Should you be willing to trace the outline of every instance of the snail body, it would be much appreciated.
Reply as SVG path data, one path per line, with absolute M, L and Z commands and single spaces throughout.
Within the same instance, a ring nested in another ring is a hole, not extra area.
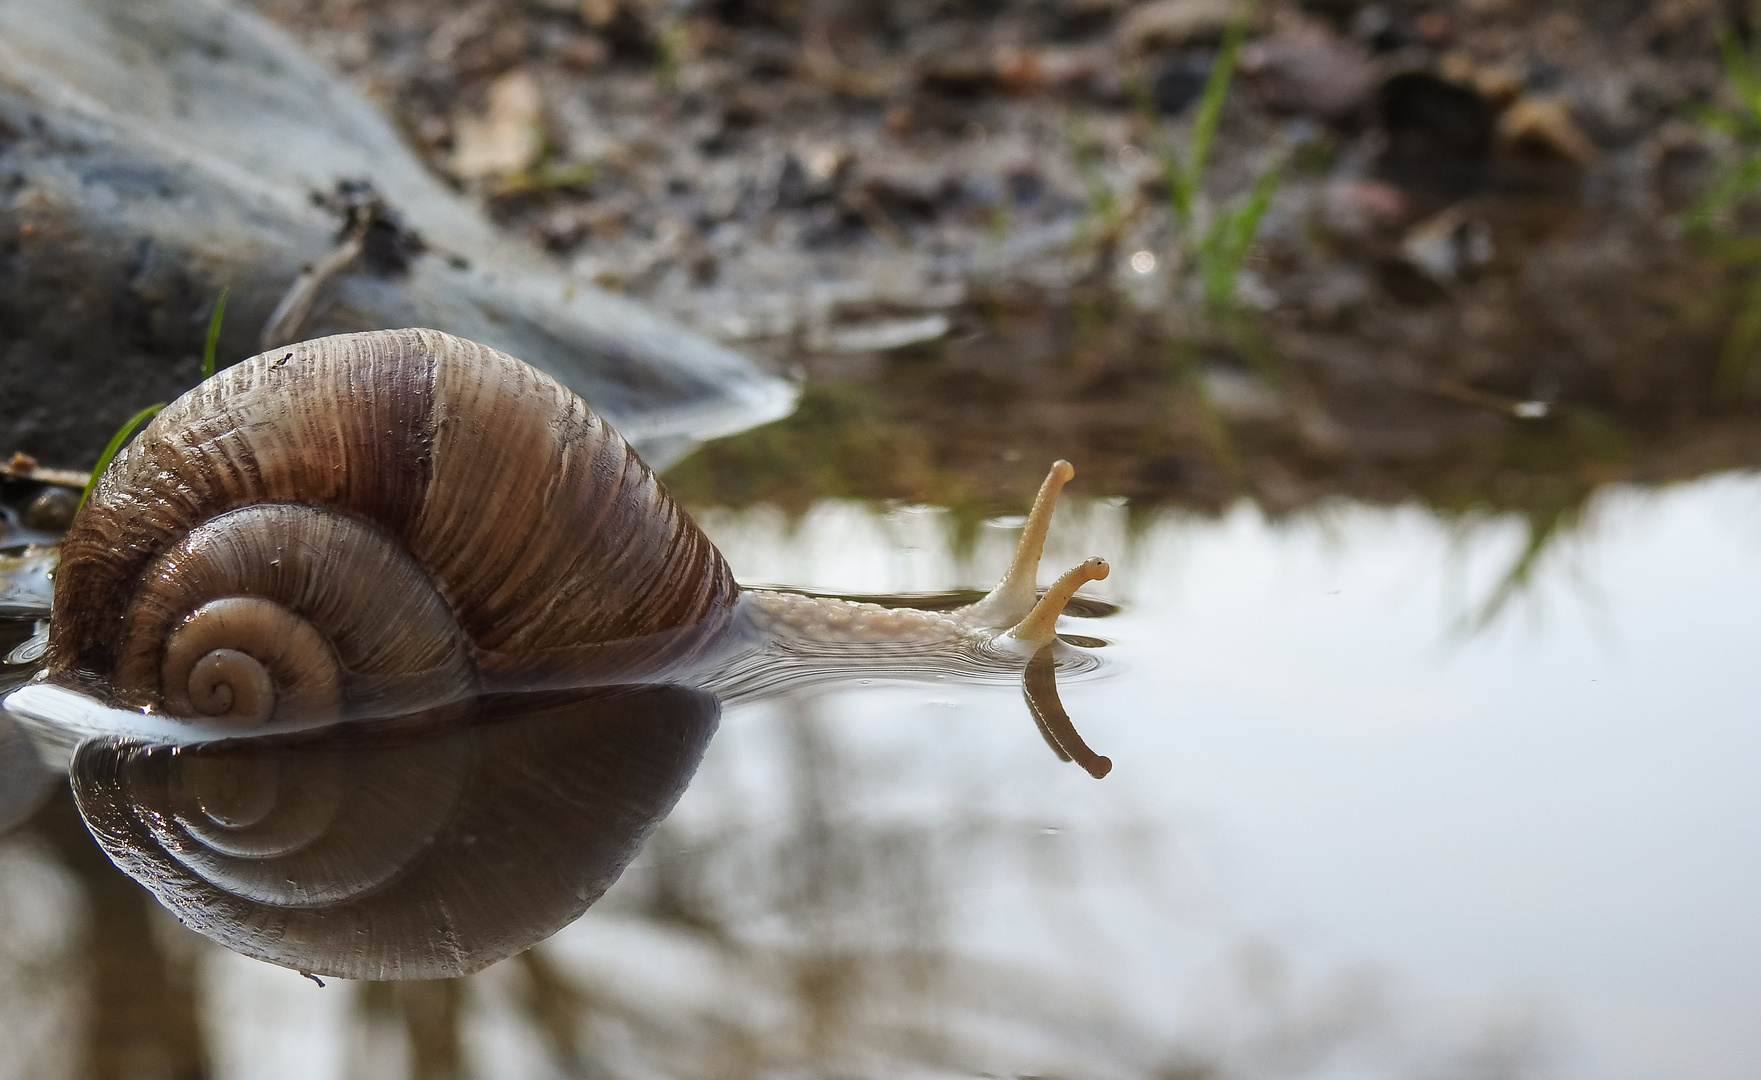
M 1029 654 L 1051 641 L 1057 613 L 1079 584 L 1106 575 L 1105 562 L 1090 559 L 1037 600 L 1033 577 L 1056 492 L 1074 471 L 1061 461 L 1046 480 L 1010 574 L 987 598 L 953 613 L 900 610 L 786 593 L 740 590 L 723 558 L 625 441 L 574 394 L 538 370 L 493 349 L 431 330 L 390 330 L 330 337 L 274 349 L 224 370 L 161 411 L 100 477 L 63 543 L 46 655 L 47 675 L 92 678 L 125 702 L 192 721 L 241 729 L 423 711 L 481 694 L 640 680 L 657 672 L 709 668 L 730 653 L 783 644 L 891 642 L 913 647 L 982 636 Z

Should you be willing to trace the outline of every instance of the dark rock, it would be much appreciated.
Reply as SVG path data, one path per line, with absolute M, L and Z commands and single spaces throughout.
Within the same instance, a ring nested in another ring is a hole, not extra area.
M 1419 71 L 1397 75 L 1384 82 L 1378 95 L 1378 112 L 1388 143 L 1376 166 L 1380 176 L 1402 187 L 1448 202 L 1472 192 L 1486 182 L 1496 120 L 1495 109 L 1473 91 Z
M 1167 61 L 1152 79 L 1151 93 L 1159 113 L 1168 116 L 1178 116 L 1201 97 L 1213 66 L 1214 54 L 1208 51 L 1184 53 Z
M 1407 27 L 1403 26 L 1386 3 L 1373 3 L 1361 9 L 1352 20 L 1352 34 L 1377 53 L 1391 52 L 1404 47 L 1412 42 L 1413 38 Z
M 1047 186 L 1043 177 L 1030 166 L 1023 166 L 1010 172 L 1005 179 L 1010 200 L 1016 207 L 1026 207 L 1037 203 L 1046 192 Z
M 585 396 L 647 454 L 663 463 L 698 438 L 735 429 L 786 411 L 793 394 L 738 356 L 618 298 L 567 281 L 534 249 L 505 240 L 482 214 L 436 180 L 360 95 L 306 58 L 282 33 L 248 11 L 191 0 L 71 0 L 0 7 L 0 210 L 0 448 L 27 451 L 52 464 L 86 465 L 125 418 L 146 404 L 171 400 L 194 384 L 213 298 L 225 287 L 231 296 L 218 350 L 222 362 L 254 354 L 260 330 L 305 267 L 331 253 L 365 191 L 385 209 L 361 267 L 335 278 L 301 325 L 301 337 L 396 326 L 430 326 L 496 346 L 550 372 Z M 346 188 L 336 197 L 339 181 L 369 181 L 372 188 Z M 408 243 L 419 231 L 431 255 Z

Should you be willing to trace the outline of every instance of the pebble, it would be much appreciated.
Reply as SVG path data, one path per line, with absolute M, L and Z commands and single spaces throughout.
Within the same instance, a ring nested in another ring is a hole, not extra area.
M 43 489 L 26 507 L 21 515 L 21 523 L 28 528 L 46 532 L 63 533 L 68 528 L 79 505 L 79 494 L 70 488 L 58 486 L 51 486 Z
M 1277 38 L 1248 44 L 1241 53 L 1241 68 L 1263 104 L 1274 112 L 1341 120 L 1363 107 L 1373 86 L 1374 72 L 1369 56 L 1362 48 L 1327 37 L 1303 35 Z
M 1237 0 L 1153 0 L 1132 9 L 1120 22 L 1119 38 L 1128 49 L 1141 52 L 1162 48 L 1179 47 L 1195 41 L 1217 40 L 1245 7 Z

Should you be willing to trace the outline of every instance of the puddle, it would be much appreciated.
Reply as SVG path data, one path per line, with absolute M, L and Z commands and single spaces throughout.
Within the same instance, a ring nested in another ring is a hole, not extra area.
M 690 1075 L 870 1064 L 955 1075 L 1067 1072 L 1135 1077 L 1194 1063 L 1222 1074 L 1397 1076 L 1490 1060 L 1564 1076 L 1743 1075 L 1761 1049 L 1748 1034 L 1761 946 L 1748 917 L 1761 888 L 1749 865 L 1753 742 L 1741 651 L 1755 635 L 1761 485 L 1729 476 L 1653 491 L 1613 486 L 1591 501 L 1580 528 L 1543 554 L 1529 587 L 1483 627 L 1475 619 L 1527 544 L 1515 519 L 1466 524 L 1417 509 L 1348 505 L 1276 521 L 1245 505 L 1220 518 L 1085 499 L 1066 505 L 1046 544 L 1049 565 L 1106 550 L 1115 569 L 1077 629 L 1104 638 L 1105 669 L 1062 685 L 1063 706 L 1114 769 L 1098 783 L 1046 749 L 1016 688 L 863 671 L 742 700 L 661 687 L 638 709 L 616 690 L 573 701 L 503 701 L 472 724 L 385 736 L 302 734 L 181 751 L 97 740 L 74 756 L 71 783 L 0 842 L 9 918 L 37 943 L 3 962 L 32 965 L 35 1004 L 0 1008 L 9 1041 L 48 1065 L 99 1053 L 87 1039 L 138 1021 L 145 987 L 170 978 L 199 1027 L 140 1037 L 158 1051 L 188 1037 L 224 1076 L 345 1075 L 341 1063 L 448 1056 L 479 1076 L 543 1076 L 572 1062 Z M 707 508 L 700 521 L 741 579 L 884 597 L 938 593 L 965 603 L 1010 560 L 1012 529 L 911 528 L 872 504 L 822 500 L 801 516 Z M 363 839 L 308 864 L 348 898 L 276 897 L 287 878 L 232 869 L 257 818 L 247 781 L 312 773 L 296 790 L 370 822 L 392 852 L 369 873 L 346 860 L 376 856 Z M 312 984 L 184 934 L 95 852 L 85 830 L 187 924 L 247 955 L 357 976 L 384 959 L 359 943 L 408 932 L 415 964 L 524 952 L 464 982 Z M 132 902 L 152 944 L 123 947 L 83 910 Z M 104 949 L 132 980 L 96 1013 L 81 980 Z M 190 837 L 187 821 L 232 826 L 220 855 Z M 191 783 L 224 790 L 226 803 L 188 799 Z M 633 857 L 628 869 L 578 921 L 579 909 Z M 299 927 L 347 946 L 324 953 Z
M 999 335 L 950 360 L 903 358 L 859 377 L 812 382 L 796 417 L 704 447 L 667 476 L 745 592 L 705 617 L 595 650 L 476 648 L 471 676 L 367 679 L 340 707 L 241 726 L 189 725 L 132 697 L 113 709 L 77 671 L 13 691 L 0 762 L 0 988 L 0 1035 L 34 1076 L 114 1071 L 137 1059 L 226 1076 L 716 1074 L 1382 1076 L 1459 1072 L 1575 1077 L 1746 1076 L 1761 1054 L 1745 1020 L 1757 1004 L 1751 787 L 1745 645 L 1754 639 L 1761 494 L 1750 418 L 1739 410 L 1663 429 L 1573 404 L 1530 418 L 1452 399 L 1401 424 L 1452 417 L 1462 441 L 1406 456 L 1304 443 L 1301 409 L 1225 417 L 1223 442 L 1157 426 L 1202 404 L 1126 349 L 1102 357 L 1122 377 L 1077 394 L 1078 368 L 1011 373 Z M 116 570 L 116 546 L 33 547 L 17 512 L 0 563 L 0 646 L 28 660 L 57 575 L 96 557 L 117 580 L 158 582 L 199 563 L 207 521 L 158 558 Z M 456 560 L 496 595 L 553 597 L 578 555 L 541 565 L 530 537 L 571 529 L 542 472 L 455 490 L 530 496 L 549 513 L 524 520 L 495 504 L 459 512 L 478 557 Z M 979 617 L 1037 519 L 1030 493 L 1054 453 L 1081 466 L 1028 568 L 1077 568 L 1065 616 L 1011 642 L 1035 599 L 1018 578 L 1004 613 Z M 415 614 L 362 623 L 338 678 L 352 687 L 376 641 L 415 640 Z M 416 438 L 424 467 L 476 476 L 478 457 Z M 273 540 L 256 601 L 312 554 Z M 409 554 L 368 561 L 373 589 L 325 591 L 336 602 L 389 590 Z M 136 443 L 121 465 L 150 480 L 160 452 Z M 45 485 L 12 478 L 7 503 L 33 505 Z M 332 514 L 326 535 L 355 536 L 360 521 Z M 0 690 L 30 677 L 18 663 L 0 669 Z

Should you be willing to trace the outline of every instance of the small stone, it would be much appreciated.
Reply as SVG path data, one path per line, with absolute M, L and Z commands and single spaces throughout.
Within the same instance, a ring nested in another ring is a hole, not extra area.
M 455 148 L 450 170 L 461 179 L 479 179 L 522 172 L 536 163 L 543 147 L 542 96 L 536 80 L 530 72 L 520 69 L 496 79 L 488 88 L 486 108 L 482 115 L 461 117 L 455 125 Z
M 1403 190 L 1391 184 L 1367 180 L 1341 179 L 1330 183 L 1324 191 L 1321 205 L 1323 225 L 1331 235 L 1346 238 L 1360 238 L 1398 224 L 1412 212 L 1412 201 Z
M 1421 40 L 1434 45 L 1446 42 L 1453 37 L 1455 30 L 1454 21 L 1446 11 L 1434 10 L 1420 15 L 1414 22 L 1414 29 Z
M 1212 405 L 1219 413 L 1232 422 L 1274 421 L 1287 415 L 1290 405 L 1281 395 L 1251 373 L 1232 368 L 1212 365 L 1206 367 L 1203 378 L 1206 393 Z
M 544 34 L 543 43 L 546 52 L 564 65 L 578 71 L 590 71 L 602 67 L 609 58 L 609 48 L 602 38 L 590 34 L 572 33 L 553 28 L 551 32 Z
M 1490 103 L 1503 104 L 1514 100 L 1524 89 L 1529 80 L 1529 74 L 1516 64 L 1479 64 L 1467 52 L 1457 51 L 1445 55 L 1439 62 L 1438 73 L 1445 80 L 1471 90 Z
M 589 26 L 604 27 L 610 24 L 618 16 L 619 4 L 614 0 L 582 0 L 578 7 L 581 17 Z
M 1178 116 L 1201 97 L 1213 64 L 1213 56 L 1208 52 L 1188 52 L 1167 62 L 1151 81 L 1151 94 L 1159 112 L 1166 116 Z
M 1119 25 L 1119 38 L 1129 50 L 1141 51 L 1182 46 L 1194 42 L 1218 40 L 1233 20 L 1239 17 L 1245 6 L 1237 0 L 1153 0 L 1129 10 Z
M 1338 322 L 1349 313 L 1371 301 L 1375 284 L 1366 270 L 1352 266 L 1333 266 L 1323 270 L 1312 284 L 1303 298 L 1305 316 L 1316 325 L 1330 325 Z
M 1055 90 L 1090 81 L 1109 59 L 1105 52 L 1088 48 L 1056 48 L 1030 49 L 1002 46 L 993 52 L 993 65 L 998 82 L 1006 90 L 1016 93 L 1028 93 L 1039 90 Z
M 21 515 L 21 523 L 29 528 L 46 532 L 64 533 L 71 523 L 80 501 L 78 493 L 67 487 L 52 486 L 44 489 L 27 505 Z
M 574 249 L 587 236 L 588 224 L 573 210 L 564 209 L 555 211 L 544 218 L 540 230 L 547 248 L 558 253 L 566 253 Z
M 1453 207 L 1414 227 L 1402 241 L 1402 253 L 1407 262 L 1439 284 L 1447 284 L 1469 271 L 1479 269 L 1490 262 L 1494 254 L 1490 228 L 1484 221 L 1470 217 L 1459 207 Z
M 799 207 L 825 201 L 836 196 L 849 172 L 851 160 L 835 147 L 821 145 L 807 148 L 799 155 L 793 153 L 786 155 L 776 183 L 776 204 L 785 207 Z
M 1562 161 L 1586 168 L 1596 163 L 1600 156 L 1595 146 L 1575 124 L 1569 103 L 1561 97 L 1550 96 L 1526 96 L 1513 103 L 1498 120 L 1497 135 L 1500 149 L 1517 156 L 1535 159 Z
M 1374 71 L 1368 54 L 1361 48 L 1328 37 L 1304 35 L 1278 38 L 1249 44 L 1241 53 L 1241 67 L 1262 102 L 1271 111 L 1293 115 L 1306 115 L 1332 120 L 1343 119 L 1362 107 L 1373 85 Z

